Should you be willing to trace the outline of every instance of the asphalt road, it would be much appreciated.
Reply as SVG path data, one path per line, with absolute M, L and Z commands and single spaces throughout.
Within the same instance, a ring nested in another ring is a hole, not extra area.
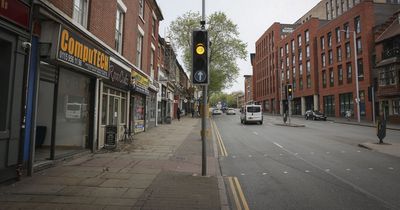
M 360 143 L 377 141 L 374 128 L 340 124 L 327 121 L 307 121 L 303 119 L 293 119 L 292 122 L 307 125 L 299 128 L 275 125 L 282 122 L 281 117 L 264 116 L 264 125 L 241 125 L 239 115 L 220 115 L 213 118 L 226 150 L 226 155 L 220 153 L 220 161 L 221 169 L 229 194 L 229 200 L 235 210 L 237 205 L 247 210 L 246 203 L 249 209 L 351 209 L 370 210 L 385 209 L 400 209 L 400 158 L 361 148 L 356 145 Z M 389 131 L 385 140 L 389 142 L 400 141 L 400 131 Z M 231 182 L 236 179 L 238 184 Z

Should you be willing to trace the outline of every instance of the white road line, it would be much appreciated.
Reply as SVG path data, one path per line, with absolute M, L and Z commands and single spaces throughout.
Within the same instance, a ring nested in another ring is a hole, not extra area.
M 284 147 L 279 144 L 275 142 L 273 142 L 275 145 L 281 148 L 282 148 Z
M 392 167 L 387 168 L 390 170 L 394 170 L 394 168 Z
M 369 170 L 373 170 L 373 168 L 368 168 Z
M 347 170 L 346 168 L 346 171 L 350 171 L 352 170 L 348 168 Z
M 285 174 L 288 174 L 288 172 L 286 171 L 282 172 Z
M 310 173 L 312 171 L 306 170 L 305 171 L 306 173 Z
M 264 176 L 268 174 L 264 172 L 264 173 L 261 174 L 264 175 Z
M 252 132 L 256 135 L 258 135 L 258 133 L 256 132 Z
M 253 155 L 248 155 L 249 158 L 253 157 L 251 156 Z
M 326 172 L 330 172 L 330 169 L 325 169 Z
M 246 175 L 244 174 L 246 173 L 241 173 L 242 176 Z

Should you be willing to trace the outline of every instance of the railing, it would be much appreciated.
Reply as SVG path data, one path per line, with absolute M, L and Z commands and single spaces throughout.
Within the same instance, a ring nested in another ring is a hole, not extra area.
M 388 50 L 387 50 L 382 53 L 382 59 L 386 59 L 394 57 L 400 57 L 400 48 L 396 48 Z

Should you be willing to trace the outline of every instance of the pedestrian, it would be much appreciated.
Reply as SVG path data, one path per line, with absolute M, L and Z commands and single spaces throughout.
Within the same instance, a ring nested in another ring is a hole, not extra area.
M 180 121 L 180 117 L 181 111 L 179 107 L 177 109 L 177 117 L 178 121 Z

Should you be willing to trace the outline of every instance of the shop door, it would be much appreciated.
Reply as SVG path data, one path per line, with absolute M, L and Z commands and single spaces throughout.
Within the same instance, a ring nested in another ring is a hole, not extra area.
M 123 127 L 120 123 L 121 121 L 121 117 L 122 117 L 120 113 L 121 113 L 120 102 L 121 99 L 117 97 L 110 97 L 113 98 L 113 101 L 110 101 L 110 104 L 112 104 L 112 107 L 110 107 L 110 113 L 112 113 L 112 116 L 110 116 L 111 122 L 111 124 L 117 126 L 117 136 L 119 140 L 121 135 Z

